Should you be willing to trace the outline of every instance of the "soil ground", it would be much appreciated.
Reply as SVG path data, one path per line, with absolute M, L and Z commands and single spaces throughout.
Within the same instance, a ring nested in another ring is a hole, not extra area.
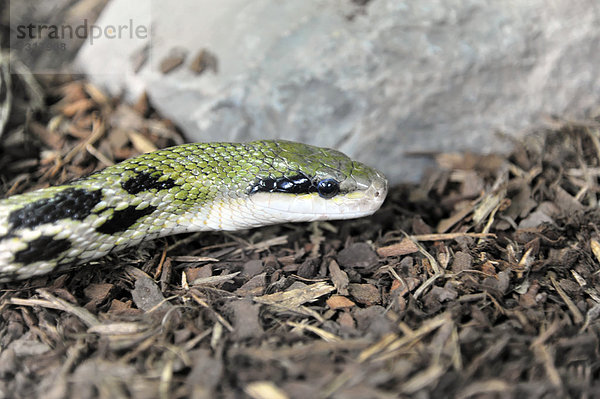
M 75 271 L 0 285 L 0 397 L 205 398 L 389 398 L 408 397 L 509 398 L 600 397 L 599 326 L 600 304 L 599 232 L 600 118 L 583 121 L 549 121 L 546 128 L 526 136 L 510 155 L 431 154 L 436 166 L 418 183 L 392 187 L 384 206 L 372 217 L 349 221 L 275 226 L 233 233 L 220 232 L 172 236 L 97 260 Z M 5 196 L 70 180 L 139 153 L 184 142 L 175 127 L 155 114 L 144 98 L 130 108 L 83 81 L 45 82 L 38 111 L 31 112 L 32 92 L 15 101 L 12 117 L 3 138 L 0 166 L 1 194 Z

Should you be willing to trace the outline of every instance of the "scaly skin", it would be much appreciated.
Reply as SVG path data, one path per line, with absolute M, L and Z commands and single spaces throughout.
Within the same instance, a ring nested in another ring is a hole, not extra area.
M 53 271 L 70 269 L 77 265 L 146 240 L 177 233 L 208 230 L 234 230 L 284 222 L 351 218 L 371 214 L 379 208 L 387 193 L 387 182 L 381 173 L 349 158 L 338 151 L 280 140 L 245 143 L 211 143 L 187 144 L 138 156 L 67 184 L 18 195 L 0 201 L 0 281 L 18 280 Z M 317 182 L 331 178 L 339 183 L 339 193 L 331 198 L 325 198 L 315 189 Z M 271 187 L 275 183 L 284 188 L 292 176 L 305 182 L 301 193 L 279 192 Z

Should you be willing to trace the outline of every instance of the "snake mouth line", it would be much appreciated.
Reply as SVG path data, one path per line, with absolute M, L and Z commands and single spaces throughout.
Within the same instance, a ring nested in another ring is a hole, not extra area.
M 258 193 L 251 196 L 248 201 L 262 213 L 267 215 L 271 214 L 283 221 L 293 222 L 310 221 L 330 219 L 347 219 L 368 216 L 378 210 L 385 199 L 387 194 L 387 185 L 385 181 L 375 181 L 367 190 L 348 193 L 339 195 L 331 199 L 324 199 L 315 193 L 299 195 L 276 193 Z

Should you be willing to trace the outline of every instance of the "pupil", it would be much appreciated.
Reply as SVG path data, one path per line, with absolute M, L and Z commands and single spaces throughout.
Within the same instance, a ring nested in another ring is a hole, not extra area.
M 318 192 L 321 197 L 326 198 L 331 198 L 337 194 L 339 190 L 339 184 L 336 180 L 329 178 L 330 179 L 325 179 L 318 182 L 317 187 Z

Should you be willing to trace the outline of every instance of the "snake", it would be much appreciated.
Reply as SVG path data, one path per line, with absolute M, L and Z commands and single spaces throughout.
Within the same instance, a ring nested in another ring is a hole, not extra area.
M 233 231 L 280 223 L 348 219 L 371 215 L 380 208 L 387 194 L 388 182 L 382 173 L 335 150 L 284 140 L 262 140 L 244 143 L 188 143 L 137 156 L 64 184 L 16 195 L 0 200 L 0 283 L 26 279 L 52 272 L 63 272 L 77 268 L 98 258 L 145 241 L 174 234 L 204 231 Z

